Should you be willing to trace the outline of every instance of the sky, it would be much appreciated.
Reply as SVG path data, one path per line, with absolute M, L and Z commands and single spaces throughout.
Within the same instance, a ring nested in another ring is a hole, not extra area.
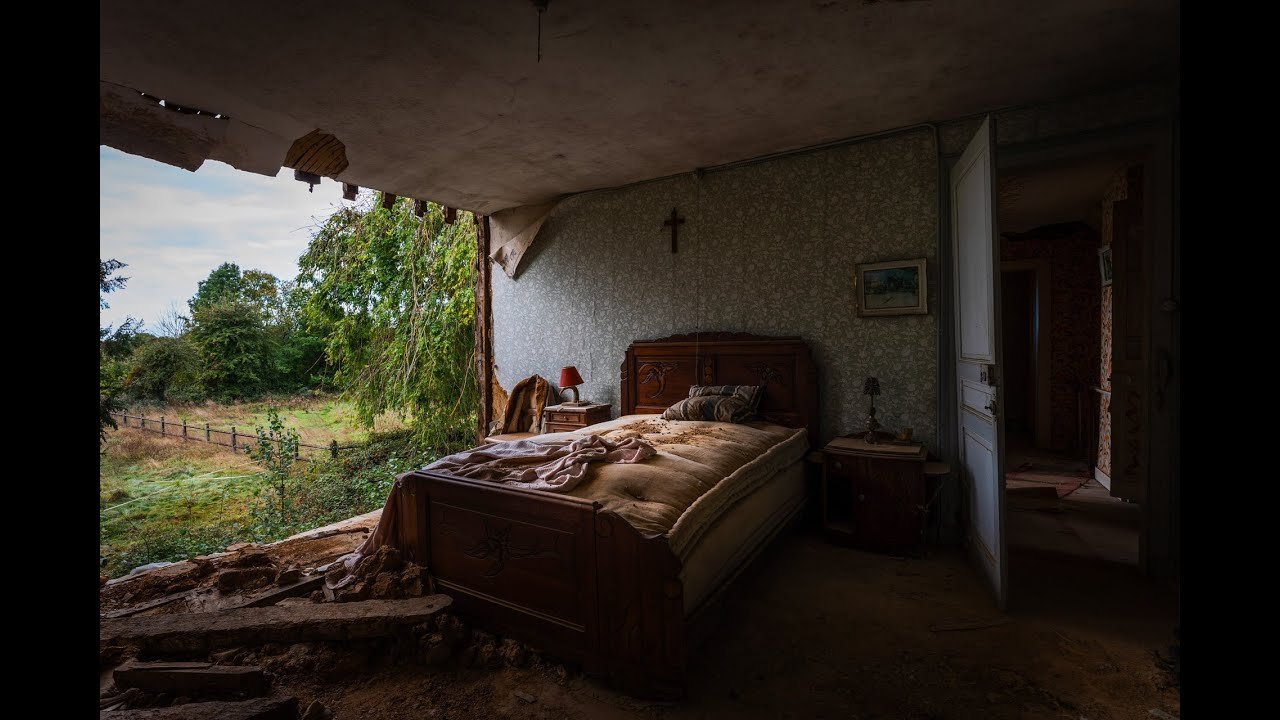
M 207 160 L 195 173 L 100 145 L 100 259 L 115 258 L 129 265 L 119 272 L 130 279 L 124 289 L 106 295 L 110 308 L 101 311 L 100 324 L 116 326 L 127 316 L 141 319 L 150 331 L 172 302 L 185 313 L 187 300 L 195 293 L 198 282 L 225 261 L 235 262 L 242 270 L 260 269 L 287 280 L 297 275 L 297 260 L 307 247 L 313 228 L 341 204 L 341 184 L 326 178 L 309 194 L 307 184 L 293 179 L 293 170 L 284 167 L 275 178 L 238 170 L 218 161 Z

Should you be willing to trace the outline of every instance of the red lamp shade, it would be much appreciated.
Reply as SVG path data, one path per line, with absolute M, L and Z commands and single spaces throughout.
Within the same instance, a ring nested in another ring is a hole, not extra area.
M 568 366 L 561 369 L 560 374 L 559 384 L 561 388 L 573 387 L 585 383 L 575 366 Z

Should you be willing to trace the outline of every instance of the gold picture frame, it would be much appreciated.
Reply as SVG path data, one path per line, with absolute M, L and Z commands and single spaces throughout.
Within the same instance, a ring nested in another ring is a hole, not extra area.
M 927 262 L 925 258 L 907 260 L 870 263 L 856 265 L 854 281 L 857 316 L 868 317 L 919 314 L 927 314 Z

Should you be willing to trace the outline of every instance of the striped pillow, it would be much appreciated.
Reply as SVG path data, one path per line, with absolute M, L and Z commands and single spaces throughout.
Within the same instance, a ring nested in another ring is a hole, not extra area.
M 763 396 L 763 386 L 730 385 L 715 386 L 695 385 L 690 387 L 689 397 L 714 396 L 730 396 L 739 397 L 746 401 L 753 415 L 757 413 Z
M 704 395 L 686 398 L 672 405 L 663 412 L 660 418 L 668 420 L 690 420 L 740 423 L 752 417 L 754 413 L 745 399 L 735 395 Z

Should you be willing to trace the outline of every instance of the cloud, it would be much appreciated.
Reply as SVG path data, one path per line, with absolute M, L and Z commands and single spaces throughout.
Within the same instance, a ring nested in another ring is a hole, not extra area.
M 275 178 L 240 171 L 218 161 L 208 161 L 194 173 L 105 147 L 100 148 L 100 257 L 115 258 L 129 265 L 121 273 L 130 278 L 125 288 L 106 296 L 111 307 L 101 312 L 101 324 L 117 325 L 129 314 L 152 324 L 175 300 L 182 307 L 195 292 L 197 283 L 223 262 L 234 262 L 243 269 L 258 268 L 289 280 L 297 275 L 297 259 L 305 250 L 315 228 L 342 203 L 339 183 L 326 179 L 309 194 L 306 184 L 293 180 L 291 169 L 283 168 Z

